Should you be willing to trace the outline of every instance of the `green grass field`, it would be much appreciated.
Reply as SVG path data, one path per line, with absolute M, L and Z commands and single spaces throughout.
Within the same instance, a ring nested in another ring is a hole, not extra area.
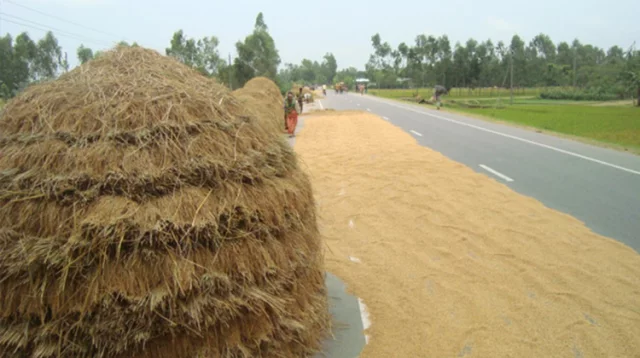
M 509 106 L 501 109 L 487 108 L 470 109 L 466 108 L 458 108 L 463 112 L 470 113 L 549 131 L 586 138 L 640 150 L 640 109 L 630 106 L 623 107 L 619 106 L 601 107 L 585 105 L 531 104 Z
M 635 152 L 640 152 L 640 108 L 631 106 L 631 101 L 627 104 L 614 103 L 614 105 L 601 106 L 599 102 L 542 100 L 533 95 L 536 89 L 532 89 L 525 94 L 514 98 L 514 103 L 510 106 L 509 95 L 503 98 L 487 97 L 456 97 L 454 91 L 443 98 L 444 108 L 450 110 L 458 111 L 492 119 L 572 136 L 575 136 L 628 148 Z M 377 93 L 383 97 L 396 99 L 409 98 L 404 96 L 409 90 L 385 90 Z M 486 108 L 469 108 L 469 104 L 485 107 Z M 374 90 L 370 90 L 369 94 L 373 94 Z

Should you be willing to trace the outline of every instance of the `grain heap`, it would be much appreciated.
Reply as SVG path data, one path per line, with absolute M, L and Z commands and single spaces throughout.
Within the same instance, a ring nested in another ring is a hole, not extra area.
M 270 79 L 263 77 L 257 77 L 247 82 L 244 87 L 234 91 L 233 95 L 241 101 L 246 107 L 255 111 L 255 115 L 266 124 L 273 124 L 275 131 L 281 131 L 283 126 L 284 114 L 283 102 L 284 100 L 277 85 Z
M 10 102 L 0 116 L 0 339 L 0 357 L 302 357 L 318 348 L 328 324 L 320 245 L 309 178 L 299 169 L 293 152 L 279 134 L 271 131 L 224 88 L 174 60 L 143 48 L 118 48 L 52 81 L 31 87 Z

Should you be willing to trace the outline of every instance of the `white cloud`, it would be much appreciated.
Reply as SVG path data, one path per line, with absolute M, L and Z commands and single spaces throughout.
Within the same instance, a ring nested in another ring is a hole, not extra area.
M 514 31 L 515 27 L 502 18 L 498 18 L 493 16 L 488 16 L 487 21 L 488 25 L 497 30 L 502 31 Z

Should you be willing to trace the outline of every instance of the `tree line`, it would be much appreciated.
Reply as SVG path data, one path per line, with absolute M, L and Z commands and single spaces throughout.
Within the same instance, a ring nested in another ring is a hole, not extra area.
M 22 33 L 14 39 L 8 34 L 0 38 L 0 91 L 0 97 L 7 98 L 14 96 L 17 92 L 31 83 L 55 77 L 62 71 L 67 71 L 69 67 L 67 56 L 62 51 L 55 36 L 49 31 L 43 38 L 37 41 L 32 40 L 27 33 Z
M 281 60 L 274 40 L 269 33 L 263 14 L 258 13 L 252 33 L 235 44 L 237 56 L 230 62 L 218 53 L 219 40 L 215 35 L 196 39 L 187 37 L 182 30 L 174 32 L 165 53 L 232 88 L 240 87 L 254 76 L 265 76 L 277 82 L 283 92 L 291 87 L 291 83 L 312 84 L 344 82 L 352 88 L 357 77 L 367 77 L 375 86 L 383 88 L 412 87 L 431 87 L 438 84 L 448 87 L 509 87 L 512 82 L 515 87 L 560 87 L 567 86 L 591 89 L 621 98 L 629 97 L 635 90 L 640 98 L 640 52 L 633 47 L 626 49 L 614 46 L 606 50 L 575 40 L 570 44 L 566 42 L 554 43 L 546 34 L 539 34 L 527 43 L 515 34 L 509 44 L 488 40 L 480 42 L 473 39 L 452 45 L 447 36 L 417 35 L 412 46 L 402 42 L 395 48 L 376 34 L 370 38 L 373 50 L 363 72 L 353 67 L 339 70 L 335 56 L 329 52 L 319 61 L 303 59 L 300 64 L 287 63 L 280 67 Z M 52 32 L 36 42 L 25 32 L 13 39 L 10 34 L 0 38 L 0 96 L 5 98 L 13 96 L 28 84 L 52 78 L 69 69 L 67 57 Z M 82 45 L 75 51 L 79 62 L 84 63 L 102 54 Z M 130 46 L 125 41 L 118 46 Z
M 0 84 L 0 98 L 7 99 L 12 97 L 27 86 L 34 83 L 55 78 L 62 73 L 67 72 L 70 68 L 67 53 L 63 51 L 54 34 L 49 30 L 41 40 L 34 41 L 26 31 L 13 38 L 9 33 L 0 38 Z M 94 53 L 91 49 L 81 45 L 77 50 L 78 62 L 83 63 L 101 54 L 101 50 Z M 116 46 L 137 46 L 137 44 L 130 45 L 123 41 Z
M 286 64 L 282 70 L 278 72 L 281 61 L 275 42 L 269 33 L 263 14 L 258 13 L 253 30 L 243 41 L 239 41 L 235 44 L 237 56 L 231 63 L 221 56 L 218 49 L 219 39 L 215 36 L 210 36 L 199 39 L 190 38 L 181 30 L 175 31 L 165 51 L 166 55 L 174 57 L 179 61 L 198 70 L 204 75 L 217 78 L 219 82 L 234 88 L 242 87 L 249 79 L 259 76 L 265 76 L 277 82 L 283 91 L 290 88 L 292 82 L 304 79 L 310 81 L 332 81 L 335 76 L 337 68 L 335 57 L 331 54 L 327 54 L 324 61 L 320 64 L 316 61 L 304 60 L 301 66 Z M 36 42 L 25 32 L 14 38 L 8 34 L 0 39 L 0 98 L 10 98 L 30 84 L 54 78 L 69 70 L 67 55 L 61 48 L 53 33 L 49 32 L 41 39 Z M 76 55 L 80 64 L 100 56 L 102 52 L 81 45 L 77 48 Z M 139 46 L 135 43 L 130 44 L 121 41 L 117 46 Z
M 583 88 L 594 88 L 628 98 L 635 90 L 640 97 L 640 52 L 632 46 L 626 50 L 618 46 L 613 46 L 607 50 L 575 40 L 570 44 L 562 41 L 556 45 L 547 34 L 539 34 L 527 43 L 519 35 L 514 35 L 508 45 L 501 41 L 495 43 L 490 40 L 480 42 L 474 39 L 453 45 L 447 36 L 417 35 L 413 44 L 400 43 L 395 49 L 378 34 L 371 36 L 373 51 L 365 67 L 367 77 L 381 88 L 409 87 L 428 87 L 438 84 L 447 87 L 509 87 L 512 82 L 514 87 L 550 87 L 569 86 Z
M 232 88 L 241 87 L 252 78 L 262 76 L 272 79 L 278 84 L 283 93 L 290 88 L 293 83 L 308 84 L 332 83 L 336 79 L 338 66 L 335 56 L 331 53 L 326 53 L 321 62 L 303 59 L 300 65 L 286 63 L 279 69 L 281 61 L 274 39 L 270 35 L 263 14 L 258 13 L 253 30 L 243 41 L 239 41 L 235 44 L 237 55 L 232 61 L 228 61 L 221 56 L 217 48 L 219 42 L 216 36 L 206 37 L 198 40 L 186 37 L 181 30 L 174 33 L 170 46 L 166 50 L 166 54 L 175 57 L 180 61 L 199 70 L 205 75 L 215 77 L 221 82 Z

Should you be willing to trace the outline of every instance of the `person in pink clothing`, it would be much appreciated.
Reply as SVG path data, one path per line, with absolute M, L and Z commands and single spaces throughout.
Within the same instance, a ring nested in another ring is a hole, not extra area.
M 284 104 L 284 112 L 286 123 L 286 128 L 290 138 L 295 136 L 295 130 L 297 125 L 298 119 L 298 113 L 296 109 L 296 100 L 292 92 L 288 91 Z

